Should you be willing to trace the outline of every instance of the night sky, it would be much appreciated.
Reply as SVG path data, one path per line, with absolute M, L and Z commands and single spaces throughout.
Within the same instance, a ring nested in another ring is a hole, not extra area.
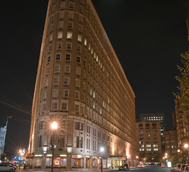
M 173 92 L 176 92 L 178 84 L 174 77 L 179 74 L 176 65 L 180 63 L 180 54 L 186 52 L 188 47 L 186 23 L 187 9 L 188 2 L 179 0 L 93 0 L 94 5 L 116 53 L 124 70 L 128 80 L 134 90 L 136 97 L 136 117 L 141 113 L 164 113 L 168 128 L 172 128 L 172 119 L 171 115 L 174 110 L 174 99 Z M 6 142 L 11 152 L 17 152 L 21 148 L 28 147 L 32 101 L 37 70 L 39 56 L 48 0 L 8 0 L 1 0 L 0 11 L 0 20 L 1 24 L 0 31 L 0 53 L 1 51 L 0 74 L 1 81 L 0 88 L 0 127 L 4 126 L 8 115 L 14 117 L 9 120 L 8 129 L 8 133 Z

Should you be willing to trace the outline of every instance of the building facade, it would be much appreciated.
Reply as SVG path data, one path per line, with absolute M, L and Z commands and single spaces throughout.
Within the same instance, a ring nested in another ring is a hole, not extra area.
M 33 166 L 41 167 L 43 169 L 51 166 L 52 156 L 52 151 L 49 145 L 56 145 L 54 152 L 53 166 L 65 168 L 69 170 L 76 167 L 87 168 L 97 168 L 102 157 L 103 161 L 103 166 L 107 167 L 120 165 L 124 161 L 128 161 L 132 166 L 136 157 L 135 106 L 135 96 L 109 40 L 97 14 L 91 0 L 49 0 L 41 48 L 33 101 L 29 147 L 30 156 L 27 158 L 33 158 Z M 53 121 L 57 121 L 58 127 L 54 132 L 50 127 Z M 100 152 L 101 147 L 105 148 L 104 152 Z
M 5 143 L 6 129 L 6 125 L 5 127 L 1 127 L 0 130 L 0 158 L 1 156 L 4 152 Z
M 160 123 L 160 129 L 161 139 L 162 153 L 166 152 L 165 151 L 165 137 L 164 133 L 166 125 L 165 126 L 165 121 L 164 114 L 162 113 L 150 113 L 148 114 L 140 114 L 139 121 L 147 122 L 148 121 L 159 121 Z
M 136 132 L 137 148 L 137 152 L 139 156 L 140 159 L 149 156 L 153 162 L 155 156 L 158 155 L 160 155 L 162 152 L 161 147 L 161 143 L 160 126 L 160 122 L 155 121 L 153 122 L 136 122 Z
M 169 131 L 165 131 L 165 153 L 167 153 L 167 155 L 171 157 L 172 156 L 177 154 L 178 145 L 177 144 L 177 134 L 176 130 L 167 130 Z

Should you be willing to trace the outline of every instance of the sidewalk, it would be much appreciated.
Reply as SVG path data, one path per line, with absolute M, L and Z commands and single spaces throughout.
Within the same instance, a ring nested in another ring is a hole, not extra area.
M 78 172 L 76 171 L 80 172 L 82 171 L 85 172 L 89 172 L 87 171 L 94 172 L 101 172 L 101 169 L 87 169 L 77 168 L 79 169 L 75 169 L 71 171 L 66 171 L 66 169 L 53 169 L 54 172 Z M 47 169 L 44 171 L 45 170 L 35 169 L 17 169 L 16 172 L 46 172 L 50 172 L 52 170 L 49 168 Z M 117 168 L 111 169 L 107 168 L 109 169 L 103 169 L 104 172 L 107 172 L 116 171 L 119 169 Z M 130 167 L 130 169 L 134 168 L 136 167 Z

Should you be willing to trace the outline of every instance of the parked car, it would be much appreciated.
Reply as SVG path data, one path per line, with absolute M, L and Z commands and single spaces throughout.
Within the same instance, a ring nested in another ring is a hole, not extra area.
M 0 171 L 15 171 L 13 167 L 11 167 L 7 164 L 0 164 Z
M 140 164 L 136 166 L 139 168 L 145 167 L 145 165 L 144 164 Z
M 165 168 L 165 164 L 161 164 L 161 167 L 164 168 Z
M 170 169 L 171 171 L 172 172 L 181 172 L 182 170 L 181 166 L 182 168 L 182 164 L 177 164 L 175 165 Z
M 120 166 L 119 165 L 119 170 L 130 170 L 129 166 L 127 165 L 129 164 L 124 164 Z

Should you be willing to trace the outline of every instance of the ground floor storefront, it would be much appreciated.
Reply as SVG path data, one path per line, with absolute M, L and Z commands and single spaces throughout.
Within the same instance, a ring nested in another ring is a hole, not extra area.
M 121 165 L 125 163 L 130 163 L 130 161 L 128 161 L 123 157 L 110 157 L 102 158 L 102 162 L 101 159 L 101 157 L 91 156 L 73 155 L 67 154 L 69 155 L 64 155 L 54 156 L 53 161 L 53 168 L 63 168 L 66 170 L 81 168 L 85 169 L 89 168 L 90 169 L 94 169 L 101 168 L 101 163 L 104 169 L 105 168 L 109 168 L 114 169 L 112 168 L 117 168 Z M 33 159 L 33 168 L 42 169 L 51 168 L 52 166 L 52 155 L 50 154 L 48 154 L 44 156 L 40 155 L 35 155 L 35 157 Z M 30 161 L 32 160 L 27 160 Z

